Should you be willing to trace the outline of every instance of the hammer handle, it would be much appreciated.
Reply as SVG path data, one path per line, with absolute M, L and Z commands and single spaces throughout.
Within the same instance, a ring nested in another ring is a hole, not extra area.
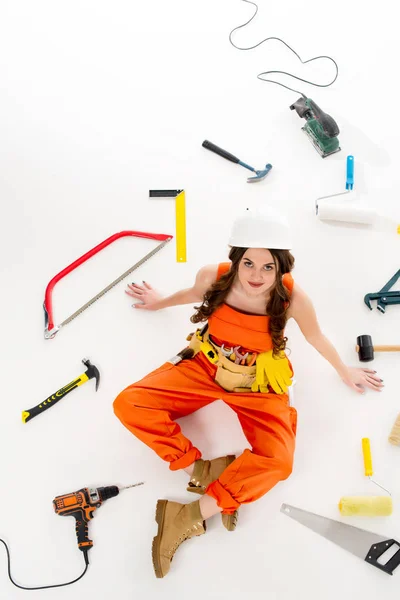
M 207 140 L 205 140 L 202 144 L 203 147 L 211 151 L 232 162 L 236 163 L 236 164 L 240 162 L 240 160 L 236 157 L 230 153 L 212 143 Z
M 22 419 L 24 423 L 26 423 L 49 408 L 55 404 L 71 391 L 80 385 L 88 381 L 88 377 L 85 372 L 78 378 L 72 381 L 67 385 L 60 389 L 56 392 L 50 396 L 44 401 L 37 405 L 29 409 L 22 412 Z
M 400 351 L 400 345 L 380 345 L 378 346 L 374 346 L 374 351 L 390 352 L 393 351 Z

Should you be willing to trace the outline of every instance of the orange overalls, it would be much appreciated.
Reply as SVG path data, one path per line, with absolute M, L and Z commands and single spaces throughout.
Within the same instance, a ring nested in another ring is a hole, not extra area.
M 114 401 L 114 412 L 124 425 L 138 438 L 151 448 L 164 460 L 170 463 L 168 468 L 175 470 L 186 468 L 203 455 L 184 435 L 175 420 L 192 413 L 220 398 L 235 411 L 252 450 L 246 449 L 225 470 L 218 479 L 208 486 L 205 493 L 215 498 L 223 513 L 231 514 L 242 504 L 255 501 L 269 491 L 276 483 L 287 478 L 291 473 L 292 469 L 297 419 L 297 412 L 289 403 L 288 394 L 265 393 L 228 392 L 214 381 L 216 366 L 210 362 L 201 351 L 194 358 L 180 361 L 176 366 L 168 362 L 121 392 Z M 226 305 L 221 305 L 209 319 L 209 333 L 217 344 L 224 343 L 226 347 L 239 346 L 258 352 L 266 352 L 272 348 L 272 341 L 268 329 L 269 317 L 242 313 Z M 291 291 L 293 286 L 291 274 L 283 276 L 283 284 Z M 229 269 L 230 263 L 222 263 L 218 270 L 218 277 Z

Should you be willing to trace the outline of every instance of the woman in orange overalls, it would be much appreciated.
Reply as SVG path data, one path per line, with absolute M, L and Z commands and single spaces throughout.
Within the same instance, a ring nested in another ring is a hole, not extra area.
M 171 360 L 120 393 L 114 402 L 114 413 L 129 430 L 168 463 L 171 470 L 184 470 L 190 477 L 187 489 L 201 495 L 200 500 L 187 504 L 158 500 L 156 512 L 158 532 L 153 541 L 153 563 L 156 576 L 163 577 L 168 573 L 173 554 L 183 540 L 206 532 L 205 520 L 220 511 L 224 526 L 231 531 L 235 529 L 239 505 L 255 501 L 291 474 L 295 444 L 297 412 L 289 403 L 288 390 L 292 382 L 293 371 L 285 352 L 284 328 L 289 317 L 295 319 L 307 340 L 331 363 L 345 383 L 361 394 L 365 386 L 380 391 L 382 382 L 373 370 L 347 367 L 319 327 L 311 301 L 292 279 L 291 272 L 295 263 L 291 252 L 290 230 L 286 220 L 268 208 L 262 211 L 249 211 L 235 221 L 230 240 L 229 263 L 204 267 L 198 272 L 194 286 L 163 299 L 147 284 L 129 286 L 128 293 L 139 302 L 133 306 L 139 309 L 155 310 L 174 305 L 203 301 L 191 319 L 193 323 L 207 322 L 191 338 L 189 346 Z M 203 461 L 201 453 L 182 433 L 176 419 L 192 413 L 220 398 L 235 411 L 251 448 L 245 449 L 241 455 L 221 457 Z

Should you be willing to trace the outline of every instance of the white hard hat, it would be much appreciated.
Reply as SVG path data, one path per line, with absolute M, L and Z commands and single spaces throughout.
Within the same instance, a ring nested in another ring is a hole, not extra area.
M 228 244 L 229 246 L 251 248 L 282 249 L 290 250 L 292 246 L 291 232 L 289 224 L 286 218 L 269 206 L 264 206 L 261 208 L 249 208 L 245 210 L 243 214 L 236 218 L 233 224 Z

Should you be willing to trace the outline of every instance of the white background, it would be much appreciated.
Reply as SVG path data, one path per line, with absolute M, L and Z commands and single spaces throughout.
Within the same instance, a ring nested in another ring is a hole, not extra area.
M 338 1 L 323 8 L 319 1 L 274 3 L 261 0 L 257 19 L 234 37 L 237 45 L 251 45 L 270 35 L 283 37 L 305 59 L 321 54 L 333 55 L 341 70 L 335 86 L 323 89 L 285 79 L 314 100 L 339 123 L 341 152 L 322 160 L 301 130 L 304 121 L 288 108 L 299 94 L 258 80 L 256 74 L 267 69 L 289 70 L 304 78 L 328 83 L 335 73 L 328 62 L 302 66 L 284 46 L 274 41 L 245 53 L 228 44 L 229 31 L 252 16 L 254 7 L 237 0 L 147 2 L 71 0 L 2 0 L 0 7 L 0 87 L 1 309 L 0 534 L 11 546 L 13 574 L 18 583 L 29 586 L 62 582 L 78 576 L 84 564 L 75 541 L 75 520 L 54 515 L 52 498 L 82 487 L 146 482 L 105 503 L 88 529 L 94 542 L 87 576 L 71 587 L 30 593 L 40 598 L 171 598 L 295 598 L 351 599 L 350 586 L 366 599 L 397 593 L 398 581 L 361 561 L 279 513 L 282 501 L 340 520 L 337 504 L 342 495 L 381 494 L 364 475 L 360 438 L 370 437 L 376 480 L 393 492 L 394 512 L 390 518 L 349 519 L 345 522 L 399 539 L 400 450 L 386 441 L 400 408 L 398 388 L 399 354 L 377 354 L 373 366 L 385 381 L 384 392 L 358 395 L 345 386 L 330 365 L 305 341 L 294 322 L 288 324 L 289 346 L 297 378 L 295 405 L 300 415 L 293 475 L 255 503 L 241 507 L 236 531 L 228 534 L 217 516 L 209 521 L 207 534 L 180 547 L 167 577 L 157 581 L 151 564 L 151 541 L 156 532 L 155 507 L 158 497 L 187 503 L 197 498 L 186 492 L 187 475 L 174 471 L 128 432 L 113 414 L 112 402 L 120 391 L 179 351 L 192 327 L 193 306 L 177 307 L 154 313 L 133 310 L 122 282 L 50 340 L 44 340 L 43 296 L 47 284 L 55 274 L 112 234 L 126 229 L 175 234 L 173 200 L 149 199 L 148 189 L 185 188 L 187 208 L 187 264 L 176 263 L 174 240 L 127 280 L 151 282 L 163 295 L 190 286 L 199 267 L 226 260 L 229 229 L 235 212 L 264 202 L 282 208 L 294 226 L 295 279 L 312 298 L 322 328 L 347 364 L 361 367 L 354 349 L 357 335 L 370 334 L 376 344 L 400 344 L 400 306 L 389 307 L 385 316 L 363 305 L 364 294 L 379 290 L 399 268 L 399 238 L 394 222 L 400 222 L 397 108 L 397 22 L 393 3 L 380 11 L 374 3 Z M 155 246 L 154 242 L 128 238 L 115 243 L 60 282 L 53 294 L 55 319 L 58 324 Z M 181 421 L 185 433 L 202 449 L 205 459 L 241 451 L 247 444 L 234 414 L 220 401 Z M 355 194 L 385 217 L 373 228 L 319 222 L 314 213 L 315 198 L 344 191 L 346 155 L 355 156 Z M 92 381 L 77 389 L 51 409 L 26 425 L 21 422 L 21 411 L 35 405 L 83 372 L 83 357 L 89 357 L 102 373 L 97 394 Z M 274 167 L 264 182 L 248 185 L 247 171 L 201 148 L 207 138 L 260 169 L 269 161 Z M 8 582 L 5 550 L 0 548 L 0 598 L 12 600 L 29 595 Z

